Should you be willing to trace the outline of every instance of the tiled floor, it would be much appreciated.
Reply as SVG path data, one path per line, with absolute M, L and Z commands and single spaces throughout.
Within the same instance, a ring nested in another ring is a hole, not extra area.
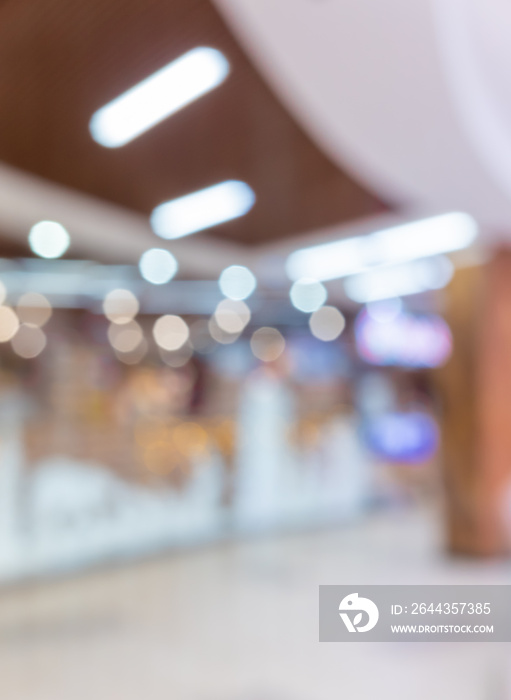
M 75 578 L 4 590 L 0 597 L 0 697 L 10 700 L 260 700 L 387 700 L 509 700 L 511 693 L 506 686 L 511 659 L 511 645 L 485 644 L 319 644 L 317 640 L 317 587 L 319 583 L 370 583 L 511 582 L 511 567 L 508 563 L 478 564 L 468 561 L 453 561 L 444 556 L 428 514 L 404 512 L 377 516 L 343 529 L 233 543 L 166 557 L 137 565 L 91 573 Z

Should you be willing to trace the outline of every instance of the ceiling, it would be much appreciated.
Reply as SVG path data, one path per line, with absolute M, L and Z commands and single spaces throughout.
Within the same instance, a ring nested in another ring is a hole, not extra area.
M 381 196 L 399 204 L 399 213 L 416 217 L 417 209 L 422 216 L 441 211 L 467 211 L 480 223 L 482 245 L 492 247 L 511 241 L 511 94 L 510 85 L 511 45 L 509 38 L 511 6 L 508 0 L 350 0 L 337 1 L 283 0 L 213 0 L 257 67 L 300 124 L 340 167 L 346 167 Z
M 252 245 L 279 240 L 300 233 L 385 212 L 385 204 L 327 158 L 304 133 L 259 76 L 209 0 L 3 0 L 0 7 L 0 162 L 147 216 L 158 203 L 226 179 L 239 179 L 248 182 L 257 195 L 256 205 L 246 217 L 211 229 L 210 234 L 233 242 Z M 95 110 L 123 91 L 188 50 L 201 45 L 216 47 L 226 55 L 233 69 L 224 84 L 121 149 L 107 149 L 95 143 L 89 135 L 88 121 Z M 5 245 L 0 254 L 19 254 L 16 246 Z

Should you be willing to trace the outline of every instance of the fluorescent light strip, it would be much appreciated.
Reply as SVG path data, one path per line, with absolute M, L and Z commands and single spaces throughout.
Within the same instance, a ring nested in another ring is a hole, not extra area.
M 360 303 L 368 303 L 381 300 L 411 295 L 442 288 L 448 284 L 452 277 L 454 267 L 448 257 L 442 256 L 437 257 L 427 258 L 396 266 L 380 267 L 364 273 L 349 277 L 344 282 L 344 288 L 347 295 L 351 300 Z
M 219 85 L 226 77 L 229 71 L 229 64 L 222 52 L 211 48 L 199 47 L 187 53 L 133 87 L 97 111 L 91 119 L 89 127 L 93 139 L 105 147 L 114 148 L 124 145 L 160 122 L 169 116 Z
M 155 233 L 164 239 L 173 239 L 183 237 L 244 215 L 251 209 L 255 201 L 255 195 L 251 188 L 244 182 L 231 180 L 207 188 L 171 201 L 156 207 L 151 216 L 151 224 Z
M 363 272 L 377 266 L 397 264 L 466 248 L 474 241 L 477 235 L 477 224 L 469 214 L 455 212 L 401 225 L 368 235 L 338 241 L 295 251 L 287 258 L 286 271 L 290 279 L 295 281 L 303 277 L 311 277 L 321 281 L 325 281 Z

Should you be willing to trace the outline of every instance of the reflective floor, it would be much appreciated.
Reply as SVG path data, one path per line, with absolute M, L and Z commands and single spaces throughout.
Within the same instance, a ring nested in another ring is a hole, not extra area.
M 402 511 L 377 515 L 338 530 L 249 540 L 171 555 L 132 566 L 98 571 L 77 577 L 4 589 L 0 598 L 0 672 L 2 696 L 11 700 L 151 699 L 208 700 L 309 700 L 393 698 L 399 700 L 504 700 L 511 697 L 511 645 L 475 643 L 413 644 L 319 644 L 317 640 L 317 588 L 319 583 L 510 583 L 511 564 L 502 562 L 484 564 L 446 558 L 433 523 L 439 521 L 431 513 Z

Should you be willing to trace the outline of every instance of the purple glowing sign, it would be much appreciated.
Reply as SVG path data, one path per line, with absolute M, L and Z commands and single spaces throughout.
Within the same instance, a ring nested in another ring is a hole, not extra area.
M 391 365 L 418 368 L 437 367 L 445 363 L 452 351 L 452 338 L 450 330 L 445 321 L 436 315 L 414 315 L 407 313 L 401 313 L 391 320 L 382 322 L 374 319 L 364 310 L 358 316 L 355 327 L 357 349 L 361 358 L 374 365 Z
M 380 457 L 396 462 L 411 464 L 421 464 L 432 458 L 438 449 L 439 441 L 439 433 L 437 425 L 433 418 L 426 413 L 418 412 L 410 412 L 408 413 L 391 413 L 372 418 L 368 422 L 364 429 L 366 441 L 371 450 Z

